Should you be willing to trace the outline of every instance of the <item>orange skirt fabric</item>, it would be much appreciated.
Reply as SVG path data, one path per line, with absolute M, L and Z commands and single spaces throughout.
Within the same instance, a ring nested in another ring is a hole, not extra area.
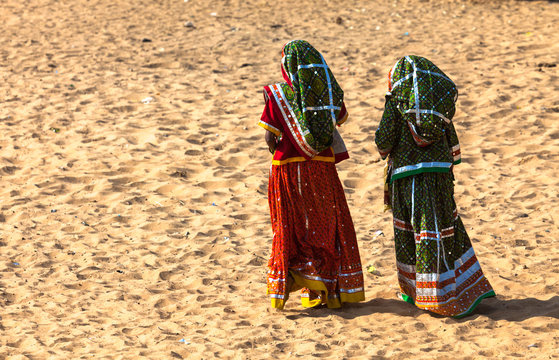
M 270 171 L 268 195 L 273 233 L 273 246 L 268 266 L 267 291 L 273 307 L 283 309 L 290 292 L 303 288 L 302 305 L 308 307 L 324 304 L 331 308 L 340 307 L 343 302 L 356 302 L 364 300 L 363 274 L 355 231 L 342 186 L 338 177 L 335 165 L 330 162 L 310 161 L 272 165 Z

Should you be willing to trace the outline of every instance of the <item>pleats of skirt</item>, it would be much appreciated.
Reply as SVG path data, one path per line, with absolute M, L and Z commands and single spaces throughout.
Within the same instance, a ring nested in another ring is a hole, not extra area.
M 273 307 L 283 309 L 290 292 L 302 289 L 302 305 L 308 307 L 324 304 L 332 308 L 340 307 L 343 302 L 356 302 L 364 300 L 363 274 L 355 231 L 342 186 L 333 163 L 314 161 L 304 161 L 271 166 L 268 193 L 268 197 L 273 233 L 272 249 L 268 265 L 267 290 Z
M 393 213 L 396 258 L 397 262 L 398 278 L 403 300 L 414 304 L 418 307 L 442 315 L 460 317 L 470 314 L 482 299 L 496 295 L 482 270 L 462 221 L 459 217 L 454 199 L 454 185 L 451 173 L 423 173 L 393 181 L 391 188 L 391 202 Z

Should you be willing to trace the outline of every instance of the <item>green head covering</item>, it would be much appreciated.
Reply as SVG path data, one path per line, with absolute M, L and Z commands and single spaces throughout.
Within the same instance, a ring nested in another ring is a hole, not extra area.
M 287 82 L 282 88 L 302 130 L 303 135 L 307 143 L 318 153 L 332 145 L 334 131 L 343 102 L 343 92 L 321 54 L 305 40 L 294 40 L 285 45 L 282 52 L 282 68 L 284 77 Z
M 399 59 L 389 73 L 389 93 L 398 100 L 398 109 L 408 124 L 416 142 L 420 146 L 427 146 L 439 140 L 444 133 L 445 124 L 450 122 L 455 113 L 455 104 L 458 94 L 455 84 L 440 69 L 427 59 L 419 56 L 411 55 Z

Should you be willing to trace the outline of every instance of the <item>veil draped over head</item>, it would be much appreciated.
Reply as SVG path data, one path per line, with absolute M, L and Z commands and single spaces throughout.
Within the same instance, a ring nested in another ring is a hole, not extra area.
M 282 53 L 282 73 L 287 83 L 282 88 L 285 97 L 291 108 L 297 124 L 306 143 L 312 150 L 313 155 L 319 153 L 332 145 L 335 129 L 343 103 L 343 92 L 323 57 L 314 47 L 304 40 L 293 40 L 284 45 Z
M 428 59 L 419 56 L 409 55 L 398 60 L 389 73 L 388 94 L 393 96 L 398 102 L 398 109 L 407 122 L 416 143 L 420 146 L 427 146 L 439 140 L 444 134 L 445 123 L 450 123 L 455 113 L 455 105 L 458 94 L 457 89 L 453 81 Z

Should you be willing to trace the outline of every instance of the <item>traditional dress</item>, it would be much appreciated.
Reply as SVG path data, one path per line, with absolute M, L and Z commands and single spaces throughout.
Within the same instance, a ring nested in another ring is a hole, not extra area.
M 392 208 L 398 277 L 403 300 L 430 311 L 447 316 L 461 317 L 470 314 L 483 298 L 494 296 L 494 291 L 483 273 L 463 224 L 458 214 L 454 198 L 454 181 L 452 167 L 462 162 L 457 134 L 451 120 L 454 115 L 457 91 L 453 82 L 429 60 L 416 56 L 406 56 L 398 61 L 389 74 L 389 86 L 383 115 L 376 133 L 375 141 L 383 159 L 388 158 L 387 172 L 385 176 L 386 206 Z
M 347 150 L 336 128 L 346 120 L 348 115 L 343 102 L 343 93 L 321 54 L 306 41 L 296 40 L 285 44 L 282 55 L 282 72 L 286 82 L 264 87 L 266 105 L 259 125 L 278 136 L 280 140 L 274 154 L 270 171 L 268 197 L 273 233 L 272 251 L 268 265 L 267 290 L 273 307 L 283 309 L 289 293 L 302 288 L 302 306 L 309 307 L 325 304 L 331 308 L 340 307 L 343 302 L 356 302 L 364 300 L 363 275 L 355 231 L 342 186 L 338 177 L 335 163 L 348 158 Z

